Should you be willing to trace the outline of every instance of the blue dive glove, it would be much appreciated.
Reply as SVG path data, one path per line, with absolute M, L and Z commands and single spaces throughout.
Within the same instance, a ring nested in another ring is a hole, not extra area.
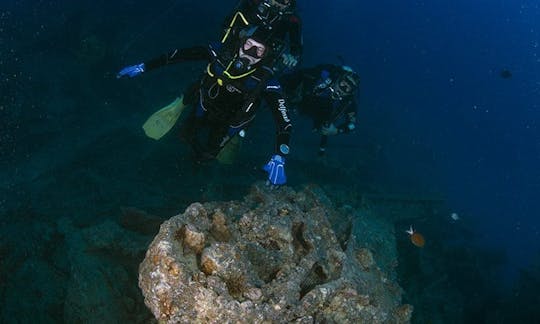
M 117 74 L 117 78 L 121 78 L 127 76 L 131 78 L 132 78 L 139 75 L 144 72 L 145 72 L 145 66 L 144 62 L 139 64 L 134 65 L 126 67 L 125 67 Z
M 285 159 L 279 155 L 273 155 L 269 162 L 263 167 L 264 171 L 268 172 L 268 181 L 273 185 L 281 185 L 285 184 L 287 180 L 284 167 L 285 163 Z

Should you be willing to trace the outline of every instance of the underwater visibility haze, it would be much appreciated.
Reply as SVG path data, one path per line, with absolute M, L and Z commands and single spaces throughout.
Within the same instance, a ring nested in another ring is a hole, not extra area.
M 187 61 L 131 78 L 116 78 L 122 68 L 152 59 L 172 49 L 207 45 L 222 38 L 224 20 L 234 10 L 237 0 L 213 1 L 169 0 L 67 1 L 7 0 L 0 5 L 0 323 L 123 322 L 148 323 L 160 314 L 174 319 L 174 307 L 151 305 L 149 294 L 157 284 L 143 275 L 151 272 L 152 260 L 177 257 L 159 254 L 169 232 L 184 247 L 178 262 L 169 264 L 169 274 L 189 273 L 194 281 L 243 306 L 234 314 L 247 320 L 247 307 L 268 303 L 285 288 L 276 283 L 284 278 L 298 285 L 297 297 L 313 307 L 285 298 L 297 312 L 317 323 L 330 318 L 316 290 L 323 287 L 334 293 L 332 301 L 350 316 L 345 290 L 332 286 L 339 279 L 354 285 L 366 278 L 364 307 L 373 307 L 374 313 L 394 316 L 371 322 L 454 323 L 539 323 L 540 263 L 540 4 L 536 1 L 407 1 L 297 0 L 296 11 L 301 21 L 303 47 L 298 69 L 327 64 L 351 67 L 359 76 L 358 108 L 354 131 L 329 137 L 325 157 L 318 156 L 319 135 L 312 132 L 311 120 L 289 107 L 293 128 L 285 169 L 288 178 L 285 188 L 268 188 L 263 183 L 269 176 L 261 169 L 268 162 L 277 133 L 269 103 L 262 106 L 242 143 L 235 142 L 238 157 L 220 156 L 226 163 L 195 163 L 179 124 L 191 122 L 179 109 L 168 129 L 155 140 L 146 136 L 142 126 L 150 115 L 174 101 L 207 71 L 207 62 Z M 220 259 L 207 247 L 215 243 L 235 241 L 251 259 L 218 283 Z M 282 239 L 290 236 L 293 255 L 286 255 Z M 273 314 L 283 320 L 292 316 L 285 307 Z M 289 270 L 308 265 L 303 278 Z M 320 236 L 325 243 L 314 248 L 309 240 Z M 280 226 L 293 230 L 280 237 Z M 177 230 L 174 222 L 186 222 Z M 326 257 L 308 259 L 317 253 Z

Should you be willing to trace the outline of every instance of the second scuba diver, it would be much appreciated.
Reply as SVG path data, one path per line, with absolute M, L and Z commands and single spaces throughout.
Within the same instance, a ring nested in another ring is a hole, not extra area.
M 289 152 L 289 140 L 292 127 L 282 87 L 275 77 L 272 68 L 276 58 L 269 45 L 272 41 L 267 31 L 257 27 L 250 27 L 240 30 L 236 29 L 225 36 L 220 43 L 212 44 L 208 47 L 203 46 L 174 50 L 155 59 L 123 68 L 116 77 L 134 77 L 146 72 L 166 65 L 193 60 L 206 60 L 210 62 L 199 84 L 171 105 L 155 113 L 143 126 L 148 136 L 158 139 L 171 129 L 185 106 L 194 106 L 184 124 L 182 133 L 191 145 L 197 161 L 213 160 L 234 136 L 241 136 L 253 120 L 263 98 L 271 109 L 276 126 L 276 144 L 275 149 L 269 161 L 263 168 L 268 174 L 268 181 L 274 185 L 282 185 L 287 182 L 284 168 L 285 158 Z
M 311 68 L 298 70 L 294 73 L 284 76 L 281 81 L 287 93 L 290 103 L 296 107 L 301 115 L 305 115 L 313 119 L 313 130 L 321 135 L 318 154 L 323 157 L 326 153 L 326 148 L 329 136 L 349 133 L 355 129 L 356 125 L 357 102 L 356 95 L 359 85 L 359 75 L 347 66 L 324 64 Z

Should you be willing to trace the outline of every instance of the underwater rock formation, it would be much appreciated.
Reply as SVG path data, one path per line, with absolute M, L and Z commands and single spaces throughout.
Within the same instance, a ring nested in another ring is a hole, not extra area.
M 141 252 L 141 247 L 147 242 L 145 238 L 126 231 L 112 221 L 106 221 L 100 224 L 80 230 L 76 229 L 70 219 L 63 218 L 58 221 L 58 228 L 65 236 L 67 248 L 69 268 L 69 279 L 66 287 L 63 320 L 68 323 L 140 323 L 145 321 L 144 314 L 138 307 L 137 295 L 130 281 L 134 279 L 130 273 L 130 264 L 137 259 Z
M 321 323 L 325 322 L 348 323 L 409 323 L 413 306 L 401 304 L 401 288 L 378 267 L 369 249 L 359 245 L 353 238 L 346 246 L 340 244 L 328 220 L 328 215 L 337 213 L 323 193 L 307 190 L 297 192 L 287 188 L 272 190 L 262 184 L 255 184 L 244 201 L 197 203 L 190 205 L 184 213 L 173 217 L 162 224 L 159 232 L 150 245 L 139 270 L 139 284 L 145 298 L 145 303 L 161 323 L 265 323 L 274 322 Z

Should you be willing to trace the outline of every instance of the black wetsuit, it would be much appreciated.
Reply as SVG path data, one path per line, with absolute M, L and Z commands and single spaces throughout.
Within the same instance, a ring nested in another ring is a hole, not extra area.
M 335 98 L 332 94 L 330 87 L 332 83 L 339 78 L 343 71 L 341 66 L 326 64 L 311 68 L 299 70 L 292 74 L 287 75 L 280 79 L 286 91 L 289 102 L 302 114 L 308 116 L 313 120 L 313 129 L 319 131 L 324 127 L 334 124 L 337 128 L 339 134 L 345 134 L 351 132 L 356 125 L 357 101 L 354 92 L 352 95 L 341 98 Z M 326 135 L 322 135 L 320 145 L 320 151 L 324 152 L 328 140 Z
M 186 93 L 184 100 L 185 104 L 195 106 L 184 125 L 183 135 L 192 144 L 198 160 L 206 160 L 215 158 L 220 151 L 230 139 L 249 126 L 254 117 L 263 99 L 271 109 L 276 125 L 276 145 L 275 154 L 287 154 L 279 150 L 284 146 L 288 147 L 290 134 L 292 126 L 289 118 L 284 94 L 280 84 L 273 75 L 272 69 L 264 65 L 264 60 L 259 63 L 249 73 L 239 74 L 243 76 L 237 79 L 233 71 L 228 70 L 229 74 L 225 73 L 230 63 L 235 57 L 238 50 L 237 43 L 225 44 L 220 43 L 207 47 L 196 47 L 176 50 L 144 63 L 147 71 L 166 65 L 191 60 L 205 60 L 209 62 L 206 72 L 198 84 Z

